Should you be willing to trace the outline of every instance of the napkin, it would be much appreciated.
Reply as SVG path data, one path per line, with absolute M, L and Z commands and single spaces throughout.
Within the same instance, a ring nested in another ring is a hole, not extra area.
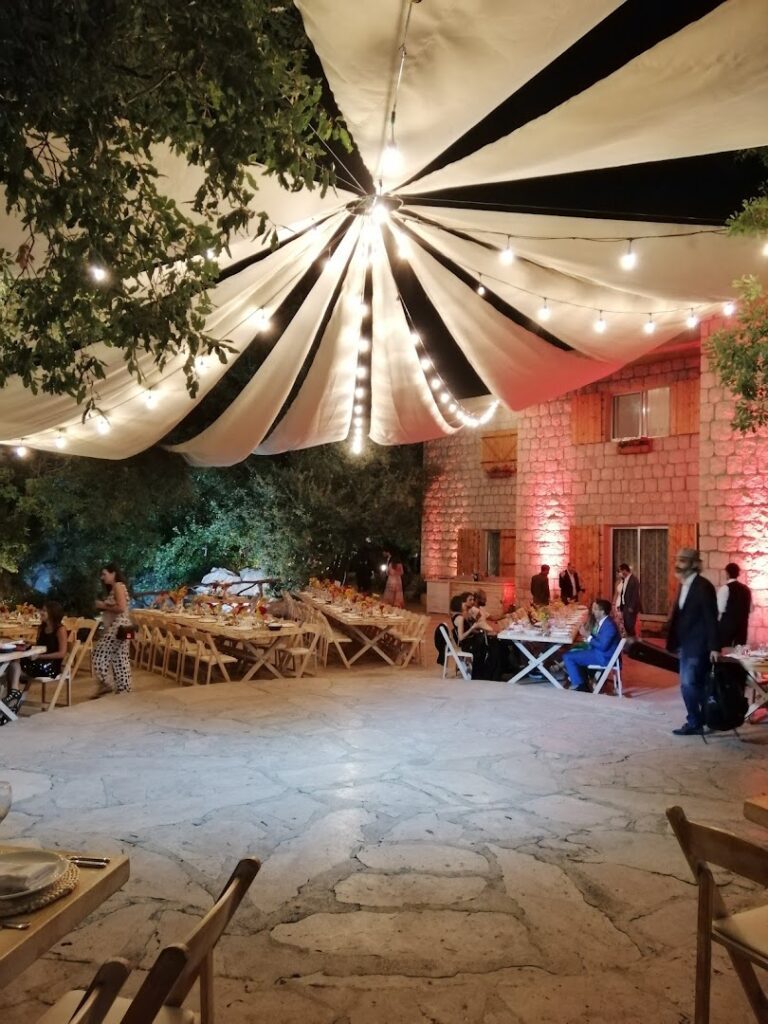
M 16 893 L 22 893 L 45 883 L 47 879 L 55 875 L 55 865 L 48 861 L 36 862 L 12 855 L 3 855 L 0 859 L 0 896 L 10 896 Z

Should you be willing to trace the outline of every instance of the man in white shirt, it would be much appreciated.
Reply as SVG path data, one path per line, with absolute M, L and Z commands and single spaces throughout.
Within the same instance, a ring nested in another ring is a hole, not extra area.
M 637 621 L 641 610 L 640 585 L 638 578 L 632 572 L 630 566 L 626 563 L 621 563 L 619 567 L 620 582 L 616 598 L 616 607 L 623 620 L 625 631 L 628 637 L 637 637 Z
M 752 605 L 751 590 L 738 580 L 741 569 L 736 563 L 730 562 L 725 567 L 727 582 L 717 590 L 720 641 L 722 647 L 734 647 L 747 644 L 748 622 Z

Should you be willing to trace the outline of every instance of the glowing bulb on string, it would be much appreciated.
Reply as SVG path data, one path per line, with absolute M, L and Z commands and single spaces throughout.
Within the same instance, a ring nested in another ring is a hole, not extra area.
M 211 248 L 208 248 L 205 253 L 207 260 L 211 261 L 215 259 L 216 255 L 215 251 Z
M 361 416 L 356 416 L 353 421 L 356 427 L 362 427 L 363 421 L 363 417 Z
M 430 381 L 430 387 L 433 391 L 437 391 L 441 385 L 439 378 L 433 377 Z
M 402 168 L 403 162 L 403 158 L 398 146 L 393 140 L 385 146 L 382 155 L 381 167 L 383 175 L 391 176 L 397 173 Z
M 151 389 L 147 389 L 144 393 L 143 397 L 146 408 L 151 409 L 155 408 L 157 403 L 157 395 L 155 391 Z
M 354 410 L 353 410 L 355 414 L 362 414 L 363 412 L 363 405 L 358 403 L 354 405 Z
M 59 450 L 63 450 L 67 445 L 67 439 L 65 433 L 61 430 L 55 437 L 54 441 L 55 447 Z
M 210 368 L 210 359 L 206 356 L 199 356 L 195 358 L 194 367 L 196 372 L 200 375 L 207 373 Z
M 692 308 L 689 315 L 686 319 L 686 326 L 690 329 L 694 329 L 699 323 L 699 319 Z
M 96 429 L 99 434 L 103 436 L 108 434 L 111 430 L 111 425 L 105 416 L 99 416 L 96 421 Z
M 423 370 L 427 370 L 431 368 L 433 364 L 430 358 L 426 356 L 422 356 L 420 360 L 420 364 Z
M 361 399 L 365 397 L 366 393 L 366 388 L 359 386 L 355 388 L 354 394 L 356 398 Z
M 654 333 L 656 329 L 656 325 L 653 319 L 652 314 L 649 314 L 649 319 L 644 323 L 643 328 L 644 333 L 649 334 L 649 335 Z
M 500 262 L 504 265 L 510 265 L 515 260 L 515 254 L 511 246 L 510 240 L 508 237 L 507 243 L 504 249 L 500 250 L 499 257 Z
M 456 403 L 455 402 L 451 402 L 448 407 L 448 408 L 451 413 L 455 413 L 458 407 Z
M 477 294 L 482 297 L 486 294 L 486 288 L 482 283 L 478 283 L 476 290 Z
M 603 316 L 602 310 L 600 312 L 598 317 L 595 321 L 593 325 L 595 331 L 600 334 L 605 333 L 607 328 L 607 324 Z
M 724 316 L 732 316 L 735 311 L 735 305 L 733 301 L 728 301 L 723 304 L 722 308 Z
M 445 405 L 449 402 L 450 396 L 448 392 L 444 391 L 440 394 L 439 399 L 440 403 Z
M 356 372 L 356 378 L 361 381 L 367 377 L 367 371 L 366 367 L 362 366 L 358 366 Z
M 91 265 L 89 269 L 92 278 L 98 283 L 102 283 L 106 281 L 108 277 L 108 273 L 106 269 L 98 265 Z
M 538 311 L 538 317 L 540 321 L 548 321 L 551 316 L 551 311 L 548 305 L 547 299 L 545 298 L 542 305 Z
M 351 452 L 356 455 L 362 454 L 363 449 L 363 441 L 361 436 L 355 436 L 352 441 L 351 446 Z
M 637 264 L 637 256 L 632 247 L 632 242 L 631 239 L 628 243 L 627 251 L 620 256 L 620 265 L 623 270 L 632 270 Z
M 762 254 L 764 257 L 768 257 L 768 241 L 766 241 L 763 245 L 762 250 Z
M 369 339 L 365 337 L 361 337 L 359 341 L 359 353 L 365 353 L 369 352 L 371 347 L 371 343 Z
M 411 339 L 414 345 L 418 346 L 421 342 L 421 339 L 418 333 L 414 332 L 411 332 Z
M 17 457 L 22 459 L 27 457 L 29 453 L 29 448 L 25 445 L 21 444 L 15 447 L 15 453 Z
M 364 317 L 368 314 L 369 310 L 368 304 L 363 300 L 361 300 L 359 306 L 359 311 L 361 316 Z

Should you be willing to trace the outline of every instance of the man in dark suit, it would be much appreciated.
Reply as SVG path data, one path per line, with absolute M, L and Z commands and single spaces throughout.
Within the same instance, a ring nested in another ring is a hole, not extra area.
M 592 606 L 592 611 L 595 621 L 595 627 L 584 648 L 567 651 L 563 656 L 562 660 L 571 684 L 571 689 L 580 692 L 588 692 L 587 666 L 592 665 L 606 666 L 621 640 L 618 629 L 610 616 L 611 602 L 604 599 L 596 599 Z
M 732 647 L 747 644 L 748 621 L 752 605 L 751 591 L 747 586 L 739 581 L 740 567 L 734 562 L 727 564 L 725 570 L 728 582 L 717 590 L 717 599 L 719 618 L 719 631 L 721 647 Z
M 617 609 L 623 620 L 625 631 L 628 637 L 637 637 L 637 620 L 641 609 L 640 586 L 639 580 L 632 572 L 630 566 L 626 563 L 621 563 L 619 567 L 619 574 L 621 578 L 617 594 Z
M 581 584 L 580 578 L 572 562 L 568 562 L 566 569 L 559 576 L 560 597 L 565 604 L 577 602 L 581 593 L 585 593 L 585 589 Z
M 676 555 L 675 575 L 680 582 L 668 622 L 667 650 L 679 653 L 681 690 L 688 717 L 684 725 L 672 731 L 677 735 L 702 735 L 704 726 L 703 707 L 711 661 L 715 660 L 720 648 L 715 587 L 701 574 L 701 563 L 698 550 L 683 547 Z
M 534 605 L 548 605 L 550 601 L 549 573 L 550 569 L 550 565 L 542 564 L 539 573 L 531 577 L 531 593 Z

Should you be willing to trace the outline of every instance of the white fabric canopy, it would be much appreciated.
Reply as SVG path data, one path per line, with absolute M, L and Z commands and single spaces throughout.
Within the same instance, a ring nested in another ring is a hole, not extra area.
M 482 183 L 506 181 L 754 147 L 765 144 L 768 107 L 768 7 L 765 0 L 727 0 L 708 15 L 673 35 L 576 97 L 485 148 L 403 188 L 403 194 L 416 194 Z
M 452 341 L 491 394 L 516 410 L 591 382 L 684 332 L 690 311 L 703 318 L 732 296 L 732 280 L 750 272 L 766 280 L 767 263 L 754 239 L 729 237 L 702 225 L 522 214 L 445 197 L 430 206 L 419 202 L 418 194 L 768 144 L 768 10 L 765 0 L 728 0 L 597 83 L 490 145 L 419 179 L 423 169 L 614 10 L 619 0 L 517 0 L 474 0 L 412 5 L 402 83 L 396 95 L 395 78 L 409 3 L 390 0 L 372 6 L 348 0 L 297 0 L 334 95 L 371 175 L 377 180 L 389 114 L 397 98 L 396 138 L 404 163 L 384 188 L 409 180 L 386 247 L 367 217 L 350 217 L 345 208 L 357 196 L 351 192 L 288 192 L 255 167 L 260 186 L 252 206 L 267 210 L 283 244 L 273 252 L 263 242 L 240 236 L 219 263 L 228 276 L 215 287 L 207 329 L 234 347 L 227 364 L 207 367 L 194 401 L 187 394 L 179 356 L 160 371 L 142 356 L 143 386 L 129 374 L 120 351 L 93 349 L 106 365 L 96 396 L 113 429 L 102 436 L 67 396 L 32 395 L 15 380 L 0 395 L 0 441 L 53 450 L 58 432 L 65 429 L 69 453 L 121 459 L 161 441 L 203 400 L 210 426 L 173 449 L 199 465 L 229 465 L 255 452 L 267 455 L 347 438 L 357 400 L 372 441 L 383 444 L 410 443 L 440 436 L 461 428 L 463 409 L 440 375 L 456 381 L 456 349 L 422 338 L 435 368 L 424 370 L 398 290 L 401 256 L 388 260 L 403 238 L 410 239 L 410 269 Z M 266 359 L 223 413 L 209 392 L 251 344 L 265 346 Z M 163 149 L 156 154 L 166 192 L 182 204 L 190 203 L 202 173 Z M 335 242 L 338 247 L 283 330 L 261 330 L 264 315 L 273 314 Z M 15 219 L 0 216 L 0 245 L 11 249 L 22 240 Z M 618 265 L 630 239 L 639 263 L 630 273 Z M 370 329 L 359 307 L 364 289 L 372 294 Z M 506 266 L 498 258 L 507 237 L 518 258 Z M 361 328 L 371 332 L 371 354 L 360 355 Z M 145 408 L 145 386 L 157 391 L 155 408 Z M 600 310 L 608 327 L 604 335 L 593 330 Z M 494 307 L 494 295 L 515 312 L 511 317 Z M 656 333 L 643 332 L 651 313 Z M 357 381 L 358 364 L 371 376 Z

